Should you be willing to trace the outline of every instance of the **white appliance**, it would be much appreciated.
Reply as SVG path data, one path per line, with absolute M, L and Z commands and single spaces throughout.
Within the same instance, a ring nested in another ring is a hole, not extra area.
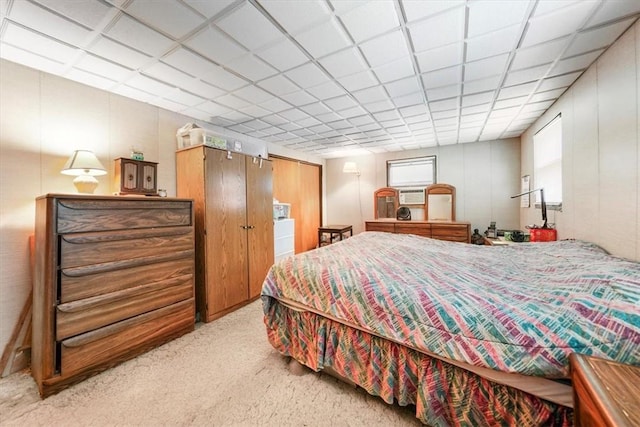
M 425 188 L 406 188 L 404 189 L 398 189 L 399 199 L 399 205 L 417 205 L 425 203 Z
M 295 251 L 295 224 L 294 219 L 283 219 L 274 221 L 274 263 L 286 257 L 294 255 Z

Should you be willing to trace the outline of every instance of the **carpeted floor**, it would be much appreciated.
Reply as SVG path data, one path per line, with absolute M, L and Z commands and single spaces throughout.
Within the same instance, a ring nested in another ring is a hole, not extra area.
M 0 380 L 0 426 L 45 426 L 192 426 L 415 426 L 420 425 L 414 414 L 415 409 L 389 405 L 358 388 L 354 388 L 327 375 L 306 370 L 302 375 L 288 368 L 288 360 L 277 353 L 268 343 L 262 319 L 262 306 L 260 300 L 209 324 L 199 324 L 195 331 L 141 356 L 102 373 L 44 400 L 39 399 L 36 386 L 28 372 L 21 372 Z

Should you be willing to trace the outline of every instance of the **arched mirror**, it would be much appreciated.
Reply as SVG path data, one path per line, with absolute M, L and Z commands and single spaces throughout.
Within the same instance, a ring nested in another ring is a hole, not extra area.
M 375 219 L 384 218 L 396 218 L 396 213 L 399 206 L 398 194 L 397 189 L 386 187 L 378 189 L 374 193 L 374 211 Z
M 447 184 L 432 184 L 426 188 L 425 206 L 426 218 L 429 221 L 455 221 L 455 187 Z

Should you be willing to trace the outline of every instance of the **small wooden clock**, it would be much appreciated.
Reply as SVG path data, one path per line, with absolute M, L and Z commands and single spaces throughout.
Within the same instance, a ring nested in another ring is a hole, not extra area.
M 115 164 L 115 184 L 118 189 L 118 194 L 123 195 L 131 194 L 148 195 L 157 195 L 157 163 L 125 158 L 118 158 L 114 160 Z

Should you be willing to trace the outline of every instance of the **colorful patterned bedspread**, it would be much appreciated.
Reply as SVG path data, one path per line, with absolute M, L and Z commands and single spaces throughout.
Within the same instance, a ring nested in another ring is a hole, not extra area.
M 568 378 L 568 355 L 574 352 L 594 355 L 640 366 L 640 263 L 612 257 L 596 245 L 579 241 L 528 243 L 509 246 L 481 246 L 435 240 L 412 235 L 366 232 L 340 242 L 282 260 L 272 267 L 263 285 L 262 296 L 289 299 L 343 321 L 359 325 L 365 330 L 417 349 L 447 358 L 503 371 L 552 378 Z

